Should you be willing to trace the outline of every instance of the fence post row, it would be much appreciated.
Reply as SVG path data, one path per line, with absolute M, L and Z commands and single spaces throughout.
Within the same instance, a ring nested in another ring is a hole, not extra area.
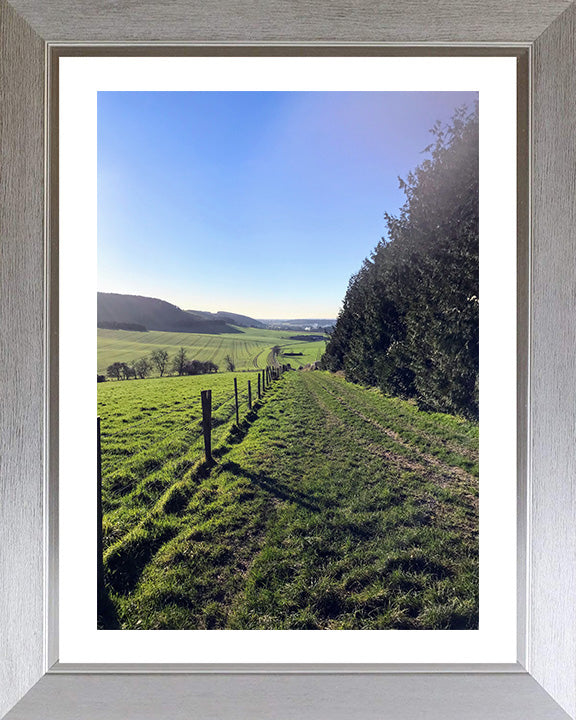
M 101 440 L 101 420 L 98 415 L 97 420 L 97 585 L 99 598 L 103 598 L 104 588 L 103 545 L 103 518 L 102 495 L 102 463 Z M 204 439 L 204 445 L 206 462 L 213 463 L 211 448 L 212 402 L 212 390 L 202 390 L 201 394 L 202 414 L 202 427 Z M 277 377 L 279 372 L 278 368 L 267 367 L 262 372 L 258 371 L 258 398 L 261 398 L 263 391 L 270 382 Z M 239 407 L 237 377 L 234 377 L 234 384 L 236 423 L 239 427 Z M 252 410 L 252 402 L 251 381 L 248 379 L 248 408 Z
M 202 415 L 202 423 L 204 439 L 205 455 L 206 462 L 209 463 L 213 462 L 211 450 L 211 421 L 212 413 L 211 390 L 201 391 Z
M 235 376 L 234 381 L 235 402 L 236 420 L 236 425 L 239 426 L 239 411 L 238 396 L 237 379 Z

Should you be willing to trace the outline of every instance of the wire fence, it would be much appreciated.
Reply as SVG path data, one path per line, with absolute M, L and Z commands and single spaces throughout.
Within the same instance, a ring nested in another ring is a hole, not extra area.
M 215 425 L 214 420 L 223 408 L 230 404 L 230 411 L 219 425 L 228 426 L 231 419 L 235 416 L 237 430 L 245 419 L 254 409 L 254 401 L 264 397 L 266 390 L 289 369 L 289 365 L 267 366 L 257 377 L 257 381 L 253 387 L 251 379 L 242 393 L 238 391 L 238 379 L 234 376 L 234 394 L 221 401 L 216 407 L 212 407 L 212 391 L 209 389 L 200 391 L 201 409 L 201 418 L 196 418 L 183 426 L 176 428 L 170 433 L 138 450 L 130 459 L 135 461 L 155 448 L 166 444 L 177 434 L 181 437 L 192 428 L 200 430 L 188 447 L 194 448 L 203 440 L 204 461 L 209 468 L 214 462 L 213 454 L 214 440 L 219 440 L 214 434 Z M 98 594 L 104 593 L 104 531 L 103 488 L 105 479 L 103 473 L 103 452 L 102 439 L 105 434 L 101 418 L 97 416 L 97 475 L 98 515 L 97 528 L 98 565 Z M 159 498 L 155 497 L 141 507 L 138 516 L 142 517 L 151 510 Z M 120 540 L 131 530 L 128 526 L 116 540 Z M 118 468 L 107 464 L 106 471 L 114 473 Z M 143 426 L 145 421 L 140 421 L 135 427 Z M 202 459 L 200 445 L 198 461 Z
M 240 425 L 243 409 L 246 405 L 249 413 L 252 409 L 256 399 L 260 400 L 266 389 L 288 369 L 287 364 L 276 367 L 270 366 L 257 373 L 257 381 L 253 387 L 251 379 L 239 392 L 238 377 L 234 376 L 234 392 L 213 407 L 211 390 L 200 391 L 201 415 L 184 424 L 179 423 L 172 431 L 163 434 L 161 438 L 156 437 L 145 445 L 141 445 L 127 458 L 125 453 L 115 459 L 109 456 L 112 454 L 106 447 L 107 441 L 115 436 L 115 432 L 107 432 L 102 419 L 98 416 L 98 474 L 105 478 L 104 473 L 110 477 L 124 467 L 129 471 L 131 465 L 136 466 L 147 458 L 152 450 L 165 447 L 178 436 L 180 445 L 187 442 L 187 433 L 194 430 L 194 438 L 188 441 L 187 448 L 194 448 L 203 438 L 205 459 L 208 462 L 214 462 L 211 451 L 207 453 L 205 448 L 212 448 L 215 441 L 221 440 L 214 431 L 221 427 L 226 428 L 235 414 L 236 426 Z M 153 415 L 130 426 L 131 436 L 132 431 L 154 423 Z M 118 495 L 125 495 L 125 490 Z M 211 393 L 207 400 L 207 392 Z

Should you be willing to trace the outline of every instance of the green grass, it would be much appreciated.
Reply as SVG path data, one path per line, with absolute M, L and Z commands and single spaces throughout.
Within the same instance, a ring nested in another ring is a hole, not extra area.
M 233 357 L 237 370 L 262 369 L 266 367 L 268 356 L 273 346 L 279 345 L 283 349 L 305 353 L 301 356 L 285 359 L 295 367 L 313 362 L 321 356 L 326 344 L 322 341 L 303 342 L 290 340 L 290 335 L 302 335 L 307 333 L 248 328 L 236 328 L 241 332 L 230 334 L 208 334 L 165 332 L 156 331 L 140 332 L 98 329 L 98 356 L 97 363 L 98 373 L 104 374 L 108 366 L 115 362 L 130 362 L 145 356 L 158 349 L 166 349 L 172 358 L 180 346 L 186 348 L 189 360 L 212 361 L 224 371 L 226 354 Z
M 207 628 L 257 629 L 463 629 L 478 627 L 478 427 L 457 417 L 421 412 L 414 405 L 349 383 L 336 376 L 319 371 L 285 373 L 249 415 L 245 407 L 240 429 L 224 409 L 215 432 L 216 465 L 210 469 L 201 463 L 201 447 L 185 434 L 181 448 L 164 436 L 151 456 L 111 454 L 105 480 L 107 544 L 105 563 L 110 603 L 105 613 L 105 626 L 140 629 Z M 171 420 L 175 429 L 197 415 L 198 408 L 172 409 L 170 393 L 195 396 L 203 379 L 213 381 L 213 395 L 224 402 L 231 375 L 106 384 L 99 388 L 103 421 L 109 411 L 125 413 L 115 417 L 113 444 L 136 443 L 136 417 L 143 428 Z M 116 490 L 112 478 L 122 476 L 124 464 L 136 463 L 140 475 Z M 147 475 L 146 459 L 159 461 Z M 122 389 L 127 395 L 115 401 L 114 393 Z M 152 441 L 154 430 L 149 427 L 146 442 Z M 166 426 L 155 437 L 167 435 Z
M 213 440 L 216 444 L 230 430 L 235 417 L 233 374 L 221 373 L 213 375 L 170 377 L 98 384 L 98 413 L 101 418 L 102 470 L 103 478 L 104 539 L 105 547 L 117 541 L 140 522 L 160 497 L 197 464 L 202 455 L 201 416 L 200 391 L 206 389 L 212 389 Z M 239 400 L 243 413 L 247 411 L 248 381 L 251 381 L 254 400 L 257 395 L 257 371 L 237 376 Z

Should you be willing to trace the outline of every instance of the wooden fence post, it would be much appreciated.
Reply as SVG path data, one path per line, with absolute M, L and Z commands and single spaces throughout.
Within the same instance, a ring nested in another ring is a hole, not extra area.
M 257 391 L 258 399 L 262 398 L 261 397 L 261 379 L 260 372 L 258 372 L 258 378 Z
M 239 411 L 238 396 L 237 379 L 235 376 L 234 381 L 235 402 L 236 420 L 236 424 L 239 428 Z
M 251 382 L 252 381 L 248 380 L 248 407 L 250 411 L 252 408 L 252 399 L 251 386 Z
M 207 463 L 212 463 L 213 461 L 211 450 L 211 423 L 212 413 L 211 390 L 201 391 L 202 415 L 202 423 L 204 439 L 205 457 Z
M 104 577 L 103 554 L 103 518 L 102 495 L 102 466 L 101 443 L 101 419 L 97 416 L 97 588 L 98 602 L 100 603 L 104 597 Z

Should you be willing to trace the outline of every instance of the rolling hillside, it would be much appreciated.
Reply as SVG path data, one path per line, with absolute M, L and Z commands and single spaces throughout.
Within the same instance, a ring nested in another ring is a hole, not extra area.
M 268 326 L 264 323 L 251 317 L 236 313 L 224 311 L 219 311 L 215 313 L 206 311 L 188 310 L 186 312 L 199 317 L 209 320 L 223 321 L 231 325 L 234 325 L 242 327 L 251 327 L 264 329 Z
M 140 296 L 98 292 L 97 318 L 99 326 L 103 324 L 119 323 L 124 324 L 139 324 L 148 330 L 191 333 L 232 333 L 239 332 L 222 318 L 207 318 L 184 311 L 172 304 L 159 299 Z
M 277 331 L 253 328 L 234 328 L 232 333 L 206 334 L 183 332 L 138 332 L 118 330 L 98 329 L 98 358 L 97 365 L 98 373 L 104 374 L 108 366 L 116 361 L 129 363 L 149 354 L 155 350 L 165 349 L 172 357 L 180 346 L 186 349 L 189 360 L 212 361 L 224 370 L 224 356 L 229 355 L 233 358 L 237 370 L 247 370 L 266 367 L 268 357 L 273 347 L 278 346 L 284 350 L 303 354 L 287 357 L 283 361 L 296 367 L 318 360 L 324 351 L 325 341 L 304 342 L 297 340 L 290 340 L 290 331 Z

